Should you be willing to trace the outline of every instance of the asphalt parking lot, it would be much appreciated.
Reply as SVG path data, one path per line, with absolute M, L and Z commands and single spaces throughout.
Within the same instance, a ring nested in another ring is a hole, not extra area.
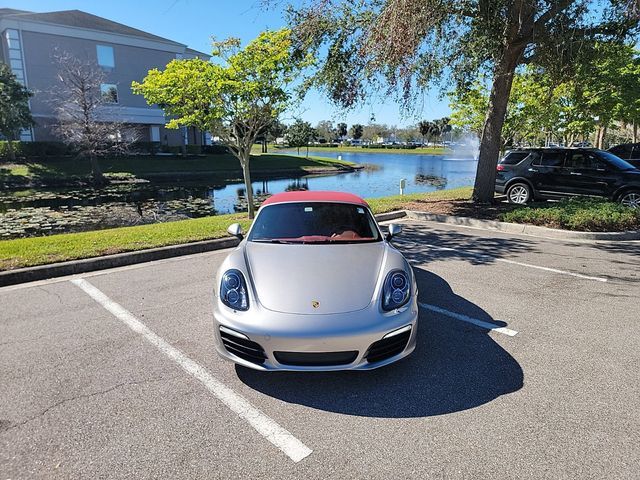
M 469 479 L 488 478 L 638 478 L 640 451 L 640 242 L 596 243 L 563 242 L 412 221 L 395 243 L 413 263 L 419 284 L 421 309 L 417 351 L 395 365 L 368 372 L 310 373 L 260 373 L 219 360 L 213 350 L 211 293 L 213 273 L 227 251 L 214 252 L 0 289 L 0 479 L 65 478 L 397 478 Z

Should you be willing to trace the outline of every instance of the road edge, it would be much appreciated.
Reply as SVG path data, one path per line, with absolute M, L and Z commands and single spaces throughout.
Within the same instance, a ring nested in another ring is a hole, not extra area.
M 615 241 L 640 240 L 640 231 L 612 232 L 595 232 L 573 231 L 555 229 L 539 226 L 478 219 L 473 218 L 431 213 L 419 211 L 407 210 L 406 213 L 408 219 L 427 221 L 459 226 L 470 227 L 507 233 L 521 234 L 551 239 L 566 240 L 601 241 Z

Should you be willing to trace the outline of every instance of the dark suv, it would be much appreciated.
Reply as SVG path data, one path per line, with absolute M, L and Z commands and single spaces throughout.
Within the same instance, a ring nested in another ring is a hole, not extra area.
M 576 148 L 527 148 L 510 151 L 497 165 L 496 188 L 497 193 L 506 193 L 509 202 L 513 203 L 524 204 L 534 199 L 554 199 L 578 195 L 584 195 L 605 197 L 634 208 L 640 208 L 640 170 L 611 153 L 596 149 Z
M 629 143 L 625 144 L 616 145 L 607 151 L 617 156 L 631 164 L 637 168 L 640 168 L 640 143 Z

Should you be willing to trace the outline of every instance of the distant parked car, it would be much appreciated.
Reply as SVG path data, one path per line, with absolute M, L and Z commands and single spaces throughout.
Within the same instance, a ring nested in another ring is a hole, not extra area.
M 582 141 L 584 142 L 573 142 L 571 145 L 571 147 L 578 148 L 588 148 L 592 147 L 592 144 L 591 143 L 587 141 Z
M 604 197 L 634 208 L 640 208 L 640 171 L 630 164 L 609 152 L 595 149 L 545 148 L 525 148 L 510 151 L 497 165 L 496 192 L 507 195 L 509 203 L 525 204 L 535 199 L 553 199 L 583 195 Z
M 617 156 L 638 168 L 640 168 L 640 143 L 628 143 L 626 144 L 621 144 L 613 147 L 608 150 L 611 153 Z

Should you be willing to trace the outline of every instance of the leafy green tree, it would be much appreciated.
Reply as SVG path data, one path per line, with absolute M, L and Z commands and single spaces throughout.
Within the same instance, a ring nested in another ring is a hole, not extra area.
M 15 161 L 15 153 L 13 147 L 12 141 L 17 138 L 21 129 L 30 127 L 34 124 L 29 107 L 29 99 L 33 94 L 23 86 L 12 73 L 8 65 L 0 62 L 0 132 L 8 141 L 8 147 L 10 159 Z
M 362 138 L 363 134 L 363 129 L 364 129 L 363 125 L 359 124 L 353 124 L 350 130 L 350 135 L 351 133 L 352 138 L 358 140 Z
M 311 125 L 311 124 L 300 119 L 296 119 L 294 123 L 288 127 L 286 138 L 288 145 L 297 149 L 298 155 L 300 152 L 300 147 L 307 147 L 307 158 L 308 156 L 308 144 L 317 136 L 317 132 Z
M 348 128 L 346 123 L 338 123 L 336 128 L 338 136 L 341 140 L 346 136 L 348 132 Z
M 376 142 L 380 138 L 385 138 L 389 136 L 390 132 L 389 127 L 385 124 L 371 123 L 363 127 L 363 138 L 371 142 Z
M 250 152 L 253 144 L 290 104 L 291 98 L 289 88 L 309 59 L 303 55 L 294 54 L 291 31 L 287 29 L 263 32 L 243 49 L 240 48 L 240 39 L 234 38 L 214 42 L 212 53 L 218 64 L 198 59 L 172 60 L 163 71 L 151 69 L 142 83 L 132 82 L 133 92 L 143 95 L 149 104 L 158 104 L 170 118 L 167 127 L 193 126 L 217 136 L 239 160 L 242 167 L 248 203 L 249 218 L 254 218 L 253 192 L 250 174 Z
M 303 3 L 303 7 L 292 7 L 291 21 L 295 25 L 301 49 L 313 48 L 322 59 L 318 64 L 317 73 L 310 83 L 324 89 L 333 101 L 346 108 L 354 107 L 373 90 L 395 88 L 402 103 L 408 108 L 416 104 L 415 97 L 433 82 L 450 90 L 452 81 L 460 91 L 474 84 L 480 73 L 491 79 L 484 123 L 480 131 L 481 140 L 478 166 L 473 197 L 475 201 L 488 202 L 493 199 L 496 167 L 500 148 L 501 136 L 514 76 L 519 65 L 528 64 L 544 69 L 547 74 L 559 78 L 573 68 L 573 60 L 583 42 L 595 38 L 623 38 L 638 31 L 638 21 L 631 15 L 635 2 L 624 0 L 523 0 L 461 1 L 389 0 L 334 1 L 316 0 Z
M 328 120 L 324 120 L 319 122 L 315 128 L 318 133 L 318 138 L 327 142 L 330 143 L 334 141 L 336 135 L 336 131 L 333 125 L 333 122 Z

